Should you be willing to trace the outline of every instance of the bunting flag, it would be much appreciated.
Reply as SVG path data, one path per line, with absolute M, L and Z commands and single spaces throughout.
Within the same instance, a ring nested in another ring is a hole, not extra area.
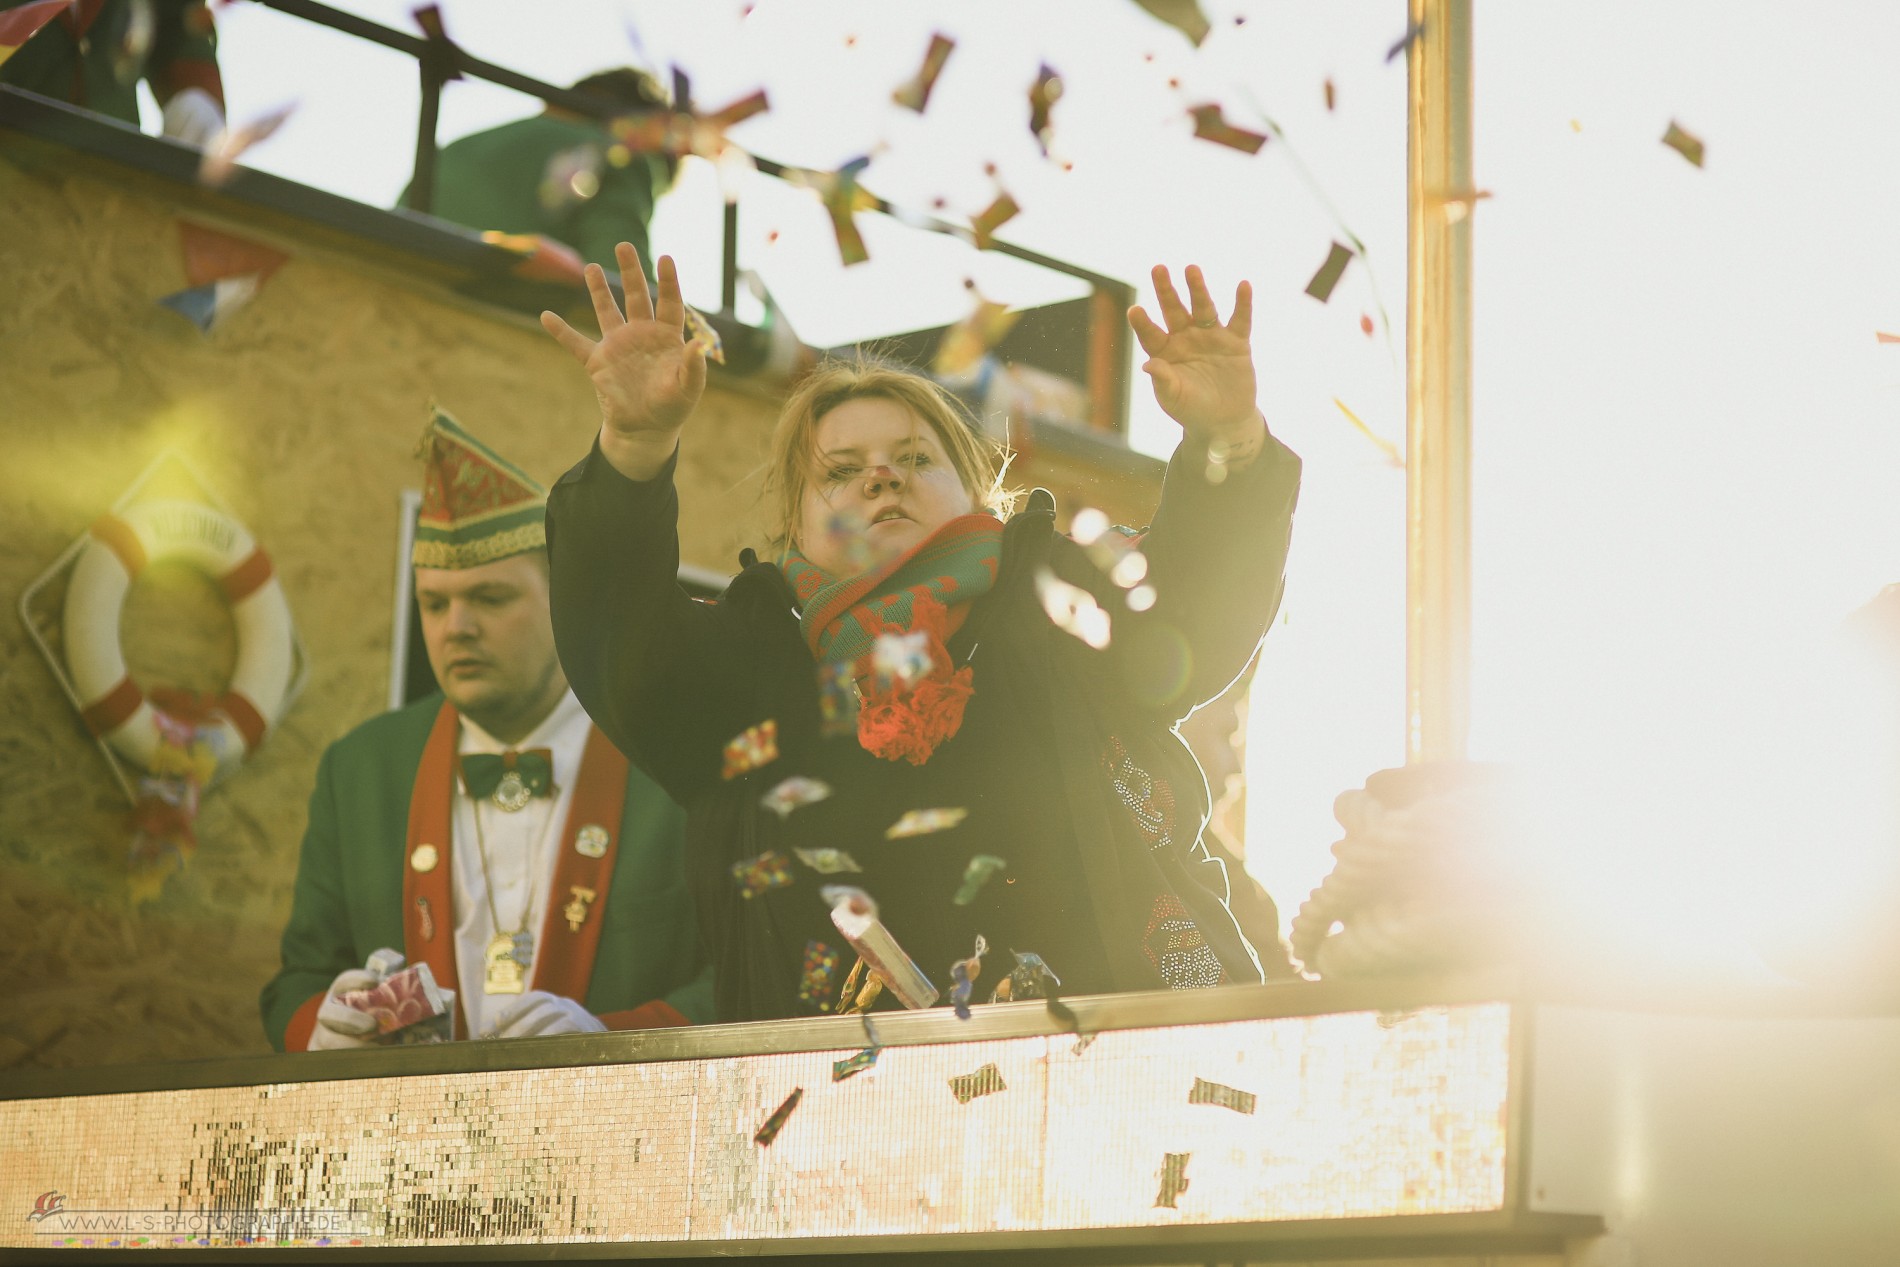
M 162 307 L 174 312 L 192 322 L 202 334 L 209 334 L 251 300 L 257 293 L 261 280 L 260 275 L 252 273 L 224 279 L 161 296 L 156 302 Z
M 24 43 L 61 12 L 69 7 L 68 0 L 38 0 L 0 13 L 0 64 L 4 64 Z

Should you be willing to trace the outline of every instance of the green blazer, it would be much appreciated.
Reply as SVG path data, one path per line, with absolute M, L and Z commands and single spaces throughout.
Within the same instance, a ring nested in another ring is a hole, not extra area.
M 405 948 L 404 869 L 411 796 L 428 737 L 443 702 L 439 694 L 374 718 L 333 744 L 320 760 L 288 923 L 282 939 L 282 969 L 263 989 L 260 1001 L 264 1027 L 273 1047 L 282 1051 L 291 1017 L 346 969 L 359 968 L 378 947 Z M 603 921 L 584 1006 L 603 1017 L 660 1000 L 696 1024 L 713 1019 L 711 970 L 697 933 L 681 860 L 684 813 L 639 769 L 630 767 L 626 799 L 609 888 L 589 915 Z M 452 913 L 445 910 L 437 916 L 444 936 L 454 938 Z

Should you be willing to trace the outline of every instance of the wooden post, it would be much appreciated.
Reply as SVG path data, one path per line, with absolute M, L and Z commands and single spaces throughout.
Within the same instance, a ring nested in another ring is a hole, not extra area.
M 1472 149 L 1471 0 L 1408 0 L 1410 19 L 1418 33 L 1408 51 L 1407 519 L 1407 639 L 1406 748 L 1408 762 L 1464 758 L 1469 726 L 1470 608 L 1471 153 Z

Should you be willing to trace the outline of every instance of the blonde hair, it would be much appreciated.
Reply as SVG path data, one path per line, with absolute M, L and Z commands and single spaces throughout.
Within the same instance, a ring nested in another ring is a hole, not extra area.
M 773 431 L 764 484 L 766 526 L 772 548 L 782 548 L 793 542 L 804 497 L 817 454 L 817 429 L 825 416 L 847 401 L 870 398 L 888 400 L 907 409 L 914 418 L 928 424 L 942 444 L 965 489 L 977 504 L 1004 518 L 1012 512 L 1020 494 L 1002 484 L 1011 456 L 1005 446 L 977 431 L 959 401 L 936 382 L 916 373 L 887 366 L 839 361 L 820 365 L 794 389 L 784 406 Z

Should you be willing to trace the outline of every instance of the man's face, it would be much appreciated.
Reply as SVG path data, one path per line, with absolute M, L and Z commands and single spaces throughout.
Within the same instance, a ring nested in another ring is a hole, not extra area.
M 553 707 L 567 687 L 556 654 L 552 629 L 545 555 L 535 551 L 460 570 L 415 568 L 415 584 L 425 644 L 437 680 L 451 704 L 504 741 L 519 737 L 501 731 L 530 729 Z

